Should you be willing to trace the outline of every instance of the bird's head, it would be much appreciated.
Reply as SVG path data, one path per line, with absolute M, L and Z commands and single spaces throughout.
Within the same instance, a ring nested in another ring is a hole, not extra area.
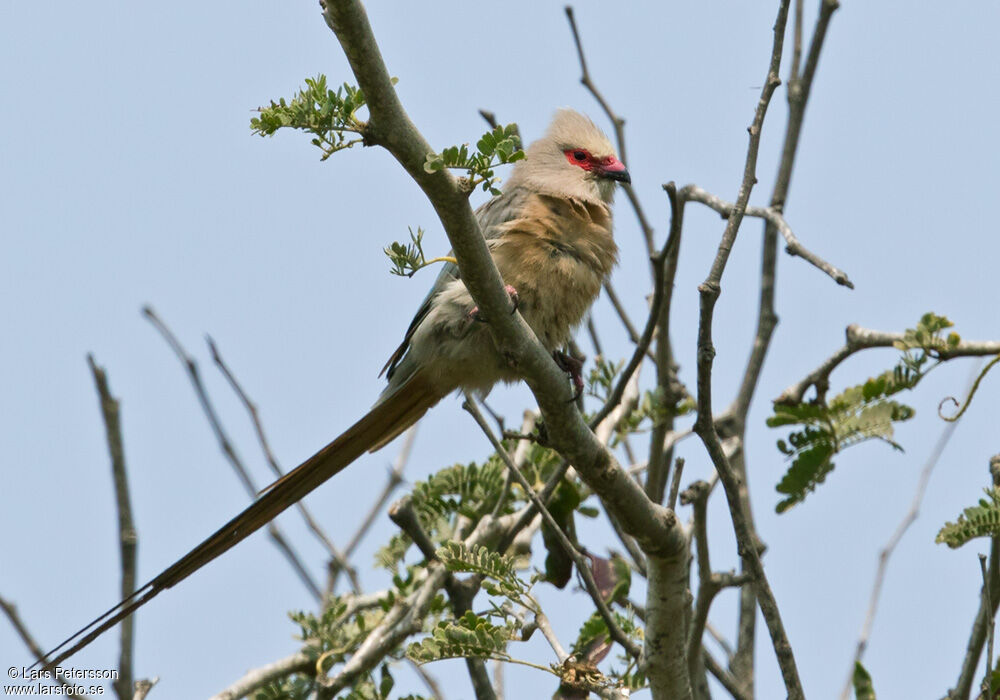
M 527 148 L 526 157 L 519 165 L 516 177 L 532 187 L 556 195 L 612 201 L 616 182 L 631 183 L 630 176 L 623 163 L 619 160 L 611 143 L 601 130 L 587 117 L 571 109 L 560 109 L 556 113 L 545 135 Z

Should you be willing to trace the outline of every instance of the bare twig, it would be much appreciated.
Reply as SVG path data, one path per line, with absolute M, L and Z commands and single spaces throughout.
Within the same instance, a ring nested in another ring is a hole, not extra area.
M 609 279 L 605 282 L 604 289 L 609 301 L 625 329 L 631 342 L 635 343 L 639 342 L 640 336 L 617 294 Z
M 869 641 L 889 560 L 901 540 L 909 528 L 917 518 L 932 473 L 939 461 L 957 426 L 957 423 L 946 423 L 937 441 L 933 447 L 921 471 L 915 492 L 908 510 L 879 554 L 878 564 L 866 614 L 858 640 L 854 656 L 850 664 L 845 683 L 840 696 L 842 700 L 847 700 L 851 692 L 855 664 L 861 662 Z M 970 382 L 974 380 L 976 373 L 975 367 L 970 377 Z
M 432 700 L 444 700 L 444 696 L 441 689 L 440 685 L 434 677 L 428 672 L 424 668 L 421 664 L 411 661 L 410 665 L 412 669 L 421 679 L 424 684 L 431 693 Z
M 732 674 L 716 661 L 706 649 L 703 653 L 703 663 L 705 667 L 719 682 L 732 697 L 736 700 L 752 700 L 751 696 L 746 694 Z
M 802 258 L 829 276 L 840 285 L 853 289 L 854 285 L 849 279 L 846 273 L 827 262 L 804 247 L 797 238 L 779 210 L 772 207 L 760 207 L 746 206 L 743 215 L 763 219 L 777 229 L 786 240 L 786 252 L 790 255 Z M 688 201 L 699 202 L 718 212 L 725 218 L 731 214 L 735 206 L 695 185 L 687 185 L 679 191 L 679 196 Z
M 664 245 L 663 249 L 652 258 L 654 274 L 654 292 L 649 315 L 643 333 L 638 339 L 632 356 L 620 376 L 608 399 L 589 424 L 592 430 L 616 407 L 625 391 L 625 387 L 640 364 L 652 340 L 665 294 L 664 289 L 665 264 L 671 252 L 679 246 L 680 232 L 678 228 L 675 237 L 673 227 L 671 233 Z
M 699 583 L 693 616 L 690 624 L 687 657 L 691 678 L 697 677 L 702 657 L 703 635 L 712 603 L 717 593 L 724 588 L 742 585 L 749 579 L 746 575 L 713 572 L 711 567 L 707 535 L 707 502 L 713 487 L 707 482 L 699 480 L 690 485 L 680 496 L 682 504 L 693 506 L 693 535 L 696 546 L 696 559 Z
M 88 354 L 87 359 L 98 392 L 109 452 L 118 514 L 118 525 L 121 571 L 121 599 L 127 599 L 135 592 L 137 561 L 137 533 L 133 522 L 120 419 L 120 405 L 118 400 L 112 396 L 105 369 L 96 364 L 92 354 Z M 121 629 L 118 677 L 113 684 L 119 700 L 132 700 L 133 693 L 134 616 L 129 616 L 121 622 Z
M 610 636 L 633 658 L 639 658 L 642 650 L 619 627 L 593 578 L 590 567 L 537 495 L 531 484 L 511 458 L 494 434 L 478 409 L 473 398 L 467 394 L 462 406 L 473 418 L 482 430 L 507 467 L 517 480 L 556 536 L 567 555 L 572 559 L 585 584 L 587 591 L 608 628 Z
M 51 676 L 58 683 L 64 688 L 70 687 L 61 674 L 57 674 L 54 667 L 48 660 L 45 653 L 32 636 L 23 622 L 14 604 L 0 597 L 0 607 L 31 654 Z M 80 700 L 85 700 L 88 696 L 71 693 L 66 696 Z
M 993 660 L 994 630 L 995 624 L 992 618 L 989 621 L 987 632 L 987 650 L 985 662 L 984 680 L 981 688 L 986 697 L 990 698 L 993 694 L 991 690 L 991 669 Z M 983 597 L 987 609 L 994 610 L 996 609 L 991 600 L 990 579 L 987 568 L 987 558 L 984 554 L 979 554 L 979 560 L 983 584 Z
M 724 487 L 740 554 L 755 583 L 760 609 L 767 625 L 788 695 L 791 700 L 801 700 L 804 696 L 795 661 L 774 596 L 761 563 L 748 513 L 741 496 L 740 480 L 725 454 L 712 415 L 712 368 L 715 352 L 712 337 L 712 324 L 715 304 L 721 292 L 721 279 L 740 226 L 754 182 L 762 126 L 769 102 L 780 81 L 778 76 L 789 4 L 788 0 L 782 0 L 774 29 L 774 41 L 767 75 L 749 132 L 750 137 L 743 177 L 736 203 L 729 217 L 716 256 L 706 280 L 700 286 L 700 312 L 698 336 L 697 381 L 698 416 L 694 428 L 702 439 Z
M 771 208 L 782 212 L 787 198 L 801 134 L 806 106 L 831 18 L 838 5 L 837 0 L 819 0 L 820 7 L 808 50 L 804 71 L 800 75 L 797 54 L 793 53 L 791 75 L 787 90 L 788 114 L 781 157 L 770 202 Z M 755 393 L 778 320 L 775 308 L 775 299 L 778 231 L 771 223 L 765 223 L 762 249 L 757 324 L 750 354 L 745 367 L 740 388 L 730 411 L 736 419 L 736 433 L 742 437 L 751 401 Z M 757 603 L 755 590 L 748 586 L 741 589 L 736 650 L 730 668 L 743 685 L 752 694 L 756 637 Z M 748 491 L 745 459 L 741 456 L 734 465 L 743 483 L 741 493 L 750 528 L 754 528 Z M 801 50 L 800 29 L 797 25 L 792 52 Z M 801 26 L 801 0 L 796 0 L 797 22 Z
M 193 358 L 189 355 L 176 337 L 150 306 L 145 306 L 142 311 L 144 315 L 158 331 L 184 366 L 203 410 L 222 451 L 239 478 L 251 500 L 255 499 L 259 490 L 237 454 L 216 413 L 201 380 L 197 364 Z M 322 592 L 297 554 L 290 545 L 277 525 L 273 521 L 267 525 L 268 534 L 287 560 L 302 582 L 318 601 L 322 598 Z
M 214 340 L 209 335 L 206 339 L 214 362 L 239 398 L 250 417 L 263 453 L 268 464 L 278 478 L 283 476 L 284 472 L 274 454 L 266 437 L 257 406 L 250 398 L 223 359 Z M 327 534 L 319 525 L 303 501 L 298 501 L 296 507 L 307 526 L 327 551 L 331 559 L 331 566 L 346 572 L 355 593 L 360 592 L 361 588 L 357 572 L 349 563 L 343 553 L 339 551 Z
M 436 548 L 419 521 L 416 511 L 413 506 L 411 497 L 408 493 L 392 505 L 389 510 L 388 515 L 391 521 L 404 532 L 406 533 L 428 561 L 437 559 Z
M 685 463 L 684 458 L 678 457 L 675 462 L 675 467 L 673 472 L 671 485 L 666 505 L 672 510 L 674 510 L 677 502 L 683 470 Z
M 566 6 L 565 10 L 577 51 L 581 69 L 581 84 L 587 89 L 600 105 L 606 116 L 610 119 L 614 126 L 619 156 L 623 162 L 628 163 L 625 144 L 624 133 L 625 120 L 616 114 L 594 84 L 589 73 L 579 33 L 576 24 L 572 6 Z M 654 232 L 646 217 L 639 201 L 630 184 L 626 184 L 623 188 L 635 213 L 644 237 L 648 253 L 651 257 L 655 251 Z
M 159 682 L 160 678 L 158 676 L 151 679 L 141 679 L 134 682 L 134 694 L 131 700 L 144 700 L 155 685 Z
M 730 642 L 720 633 L 718 629 L 713 626 L 710 621 L 706 621 L 705 625 L 705 629 L 726 655 L 728 660 L 732 658 L 734 654 L 734 650 Z
M 658 387 L 661 392 L 665 404 L 672 407 L 682 398 L 688 395 L 687 390 L 679 380 L 670 337 L 670 321 L 674 282 L 678 266 L 685 202 L 678 197 L 675 185 L 672 181 L 663 186 L 668 198 L 671 210 L 668 239 L 674 243 L 667 250 L 663 277 L 661 281 L 663 298 L 656 320 L 656 334 L 655 363 Z M 672 446 L 667 446 L 666 437 L 673 433 L 675 425 L 673 409 L 650 432 L 647 473 L 645 492 L 650 499 L 658 503 L 663 501 L 665 488 L 668 482 L 670 465 L 673 455 Z
M 871 330 L 855 325 L 849 325 L 846 330 L 846 343 L 812 372 L 800 381 L 787 388 L 780 396 L 775 399 L 775 403 L 800 404 L 809 388 L 815 387 L 818 397 L 823 398 L 829 389 L 829 376 L 846 359 L 856 353 L 869 348 L 893 347 L 895 343 L 904 340 L 904 334 Z M 947 360 L 959 357 L 979 357 L 1000 354 L 1000 341 L 962 341 L 956 345 L 934 351 L 935 358 Z

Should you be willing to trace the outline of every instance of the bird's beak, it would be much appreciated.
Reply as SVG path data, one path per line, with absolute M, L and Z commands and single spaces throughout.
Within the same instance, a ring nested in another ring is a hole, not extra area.
M 600 177 L 628 184 L 631 184 L 631 178 L 629 173 L 624 164 L 616 158 L 612 156 L 602 162 L 599 171 Z

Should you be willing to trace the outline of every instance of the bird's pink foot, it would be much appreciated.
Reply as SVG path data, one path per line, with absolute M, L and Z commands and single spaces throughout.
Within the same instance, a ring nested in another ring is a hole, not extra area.
M 512 285 L 505 285 L 505 289 L 510 299 L 512 306 L 510 313 L 512 314 L 517 311 L 519 304 L 519 296 L 517 291 Z M 478 305 L 475 305 L 468 313 L 468 318 L 473 321 L 480 322 L 486 322 L 485 318 L 479 309 Z
M 577 401 L 583 393 L 584 387 L 584 382 L 582 376 L 583 361 L 561 351 L 553 351 L 552 356 L 557 365 L 564 371 L 568 373 L 573 384 L 575 391 L 571 401 Z

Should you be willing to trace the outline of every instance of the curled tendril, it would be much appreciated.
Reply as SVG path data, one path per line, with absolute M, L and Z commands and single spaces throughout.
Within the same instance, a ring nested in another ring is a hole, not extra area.
M 1000 354 L 997 354 L 982 370 L 976 378 L 965 400 L 965 403 L 960 405 L 958 400 L 953 397 L 947 397 L 940 402 L 938 408 L 938 414 L 941 419 L 950 422 L 955 422 L 963 415 L 969 406 L 978 388 L 981 381 L 994 365 L 1000 363 Z M 955 414 L 950 417 L 944 415 L 941 408 L 948 402 L 959 407 Z

